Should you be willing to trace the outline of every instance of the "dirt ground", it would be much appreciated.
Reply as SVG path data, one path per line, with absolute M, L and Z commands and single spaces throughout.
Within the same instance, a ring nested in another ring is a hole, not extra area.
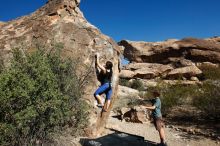
M 141 124 L 137 123 L 129 123 L 124 121 L 122 122 L 116 118 L 112 118 L 115 114 L 112 111 L 111 114 L 105 127 L 105 129 L 103 133 L 95 138 L 91 139 L 86 137 L 82 138 L 78 138 L 72 141 L 73 142 L 69 141 L 68 143 L 72 143 L 71 146 L 157 146 L 157 145 L 160 141 L 158 133 L 153 125 L 154 124 L 148 123 Z M 220 146 L 220 141 L 214 140 L 210 138 L 202 136 L 198 136 L 185 133 L 187 132 L 177 131 L 172 128 L 168 128 L 166 127 L 165 129 L 166 139 L 168 146 Z
M 108 128 L 123 132 L 140 136 L 144 137 L 144 139 L 148 141 L 152 141 L 158 143 L 160 142 L 159 136 L 157 131 L 156 131 L 154 126 L 150 123 L 144 124 L 132 123 L 122 122 L 119 120 L 110 116 L 108 123 L 106 126 Z M 185 133 L 180 131 L 176 131 L 170 128 L 165 128 L 166 139 L 169 146 L 220 146 L 220 145 L 219 141 L 214 140 L 201 136 L 197 136 Z

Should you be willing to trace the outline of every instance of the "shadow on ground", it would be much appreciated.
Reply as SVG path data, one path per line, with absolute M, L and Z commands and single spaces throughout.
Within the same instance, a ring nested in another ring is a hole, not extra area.
M 115 132 L 114 133 L 101 137 L 94 139 L 80 139 L 80 142 L 82 146 L 156 146 L 157 144 L 157 143 L 150 141 L 144 140 L 144 137 L 133 135 L 126 133 L 114 130 L 111 130 Z

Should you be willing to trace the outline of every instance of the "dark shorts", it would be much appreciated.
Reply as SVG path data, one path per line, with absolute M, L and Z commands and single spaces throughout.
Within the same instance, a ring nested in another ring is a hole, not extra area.
M 97 89 L 94 94 L 94 96 L 99 95 L 105 93 L 106 95 L 106 99 L 109 100 L 111 99 L 112 91 L 112 89 L 110 83 L 106 83 L 104 84 Z
M 164 127 L 164 123 L 162 118 L 153 118 L 153 122 L 156 129 L 156 130 L 160 131 L 159 130 Z

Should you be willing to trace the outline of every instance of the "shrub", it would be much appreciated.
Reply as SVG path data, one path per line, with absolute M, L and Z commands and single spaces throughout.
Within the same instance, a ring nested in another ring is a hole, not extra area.
M 119 81 L 119 85 L 125 86 L 128 87 L 141 91 L 145 90 L 143 82 L 139 80 L 133 80 L 130 82 L 129 80 L 125 79 L 120 79 Z
M 214 67 L 206 65 L 201 66 L 200 69 L 202 70 L 204 77 L 203 75 L 204 79 L 209 79 L 213 80 L 220 79 L 220 67 Z
M 220 81 L 218 80 L 214 81 L 210 80 L 205 82 L 201 85 L 184 85 L 178 84 L 176 85 L 162 84 L 158 86 L 153 88 L 149 88 L 147 94 L 145 94 L 145 99 L 149 99 L 153 96 L 149 93 L 154 90 L 157 90 L 161 93 L 162 113 L 167 114 L 173 107 L 183 105 L 188 105 L 193 106 L 197 108 L 203 112 L 205 116 L 205 118 L 207 117 L 211 118 L 218 119 L 220 118 L 220 89 Z
M 36 141 L 43 141 L 49 138 L 54 133 L 58 131 L 62 131 L 66 125 L 71 126 L 74 132 L 84 127 L 87 115 L 87 105 L 81 100 L 80 100 L 82 92 L 79 85 L 78 78 L 75 73 L 73 62 L 69 59 L 61 59 L 59 51 L 51 52 L 46 55 L 45 51 L 39 50 L 31 54 L 23 54 L 17 48 L 13 53 L 13 59 L 9 68 L 5 68 L 0 75 L 0 135 L 1 133 L 0 141 L 0 145 L 34 145 Z
M 166 89 L 162 94 L 163 94 L 162 99 L 162 108 L 163 108 L 165 112 L 169 110 L 173 107 L 175 106 L 179 106 L 185 104 L 187 104 L 187 100 L 190 99 L 191 95 L 194 93 L 196 93 L 197 87 L 198 86 L 190 85 L 185 85 L 187 86 L 179 85 L 174 85 L 176 86 L 171 86 Z
M 140 91 L 138 95 L 141 99 L 145 99 L 149 96 L 148 91 Z
M 143 81 L 137 80 L 132 80 L 130 83 L 129 80 L 124 79 L 120 79 L 119 81 L 119 85 L 125 86 L 128 87 L 141 91 L 145 90 L 144 86 L 142 82 Z
M 204 82 L 203 85 L 201 85 L 199 94 L 198 95 L 194 95 L 192 104 L 198 108 L 207 116 L 211 118 L 219 119 L 220 111 L 220 71 L 220 67 L 213 67 L 208 65 L 204 65 L 199 68 L 202 70 L 204 77 L 207 81 Z
M 144 86 L 142 82 L 143 81 L 137 80 L 133 80 L 130 85 L 131 88 L 136 89 L 140 91 L 143 91 L 144 90 Z
M 219 119 L 220 117 L 220 88 L 219 83 L 217 84 L 211 81 L 207 82 L 205 82 L 200 88 L 198 95 L 194 96 L 193 101 L 193 105 L 200 109 L 204 114 L 210 118 Z
M 119 85 L 130 87 L 130 84 L 128 80 L 126 79 L 122 79 L 124 78 L 120 79 L 119 80 Z
M 149 88 L 145 98 L 149 99 L 150 98 L 152 97 L 151 92 L 152 91 L 156 90 L 160 92 L 161 96 L 161 104 L 162 112 L 165 113 L 169 112 L 173 107 L 178 106 L 185 104 L 190 104 L 190 101 L 188 101 L 192 96 L 193 94 L 194 96 L 196 92 L 197 94 L 198 86 L 196 85 L 183 85 L 179 84 L 175 85 L 171 85 L 162 83 L 156 87 L 153 87 Z

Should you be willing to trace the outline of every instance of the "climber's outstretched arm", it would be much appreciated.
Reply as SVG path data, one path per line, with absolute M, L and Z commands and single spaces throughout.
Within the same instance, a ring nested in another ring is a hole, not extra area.
M 151 110 L 153 110 L 157 107 L 155 105 L 151 106 L 144 106 L 142 105 L 139 107 L 144 108 Z
M 95 59 L 96 62 L 95 62 L 98 67 L 104 72 L 102 73 L 106 73 L 106 71 L 105 67 L 103 67 L 99 62 L 99 55 L 97 53 L 95 56 L 96 61 Z

